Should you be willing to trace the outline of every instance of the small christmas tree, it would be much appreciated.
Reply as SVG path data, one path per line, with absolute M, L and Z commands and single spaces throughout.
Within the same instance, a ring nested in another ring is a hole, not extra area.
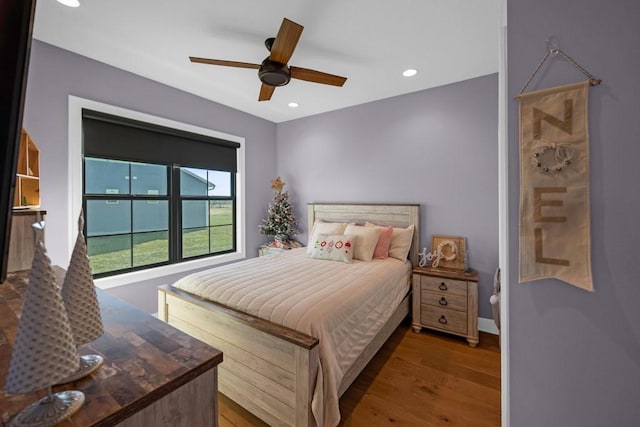
M 269 205 L 267 218 L 263 220 L 263 224 L 259 226 L 260 231 L 263 235 L 270 236 L 274 236 L 277 241 L 286 240 L 289 236 L 297 234 L 296 221 L 289 198 L 288 192 L 282 192 L 285 183 L 278 176 L 272 183 L 272 188 L 274 193 L 273 202 Z

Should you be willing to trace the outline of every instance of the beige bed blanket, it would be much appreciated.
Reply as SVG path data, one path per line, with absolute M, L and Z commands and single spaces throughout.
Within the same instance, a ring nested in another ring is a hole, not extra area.
M 310 335 L 319 339 L 319 369 L 312 405 L 314 416 L 318 425 L 335 426 L 340 421 L 338 388 L 345 373 L 389 318 L 409 290 L 410 263 L 391 258 L 366 262 L 355 260 L 350 264 L 333 261 L 312 259 L 307 257 L 304 247 L 192 274 L 176 282 L 174 286 L 185 291 Z

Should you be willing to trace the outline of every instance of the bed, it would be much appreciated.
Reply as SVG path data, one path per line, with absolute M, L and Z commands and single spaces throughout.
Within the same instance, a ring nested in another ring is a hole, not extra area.
M 306 254 L 306 247 L 213 269 L 215 281 L 209 273 L 196 273 L 171 285 L 160 286 L 158 295 L 159 315 L 161 319 L 223 351 L 224 361 L 219 367 L 219 388 L 221 392 L 269 424 L 302 426 L 335 425 L 339 422 L 338 399 L 409 312 L 409 297 L 411 266 L 416 264 L 418 249 L 419 206 L 406 204 L 339 204 L 315 203 L 308 206 L 309 231 L 317 219 L 328 222 L 371 223 L 403 228 L 414 225 L 408 261 L 390 260 L 356 261 L 350 264 L 310 259 Z M 295 304 L 279 300 L 278 294 L 287 280 L 298 300 Z M 334 285 L 334 278 L 345 276 L 344 285 Z M 322 314 L 322 323 L 314 323 L 315 313 Z M 354 300 L 360 291 L 366 300 Z M 310 307 L 300 308 L 306 300 Z M 211 287 L 212 282 L 225 284 Z

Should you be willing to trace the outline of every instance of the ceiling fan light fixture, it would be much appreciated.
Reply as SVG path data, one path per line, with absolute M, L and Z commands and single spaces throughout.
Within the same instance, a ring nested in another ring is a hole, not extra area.
M 283 86 L 290 82 L 290 71 L 286 64 L 283 64 L 266 58 L 262 63 L 258 72 L 259 78 L 264 84 L 275 86 Z
M 410 77 L 414 76 L 419 72 L 417 71 L 419 70 L 410 68 L 411 69 L 407 69 L 401 74 L 405 77 Z
M 79 7 L 80 5 L 80 4 L 79 0 L 56 0 L 60 3 L 66 6 L 71 7 Z
M 299 107 L 299 104 L 295 102 L 289 102 L 288 105 L 290 108 L 295 108 Z

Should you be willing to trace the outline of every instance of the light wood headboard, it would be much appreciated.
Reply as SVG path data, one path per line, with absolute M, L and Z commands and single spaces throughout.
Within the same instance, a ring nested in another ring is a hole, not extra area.
M 415 267 L 418 263 L 419 243 L 419 229 L 420 205 L 416 204 L 370 204 L 358 203 L 354 204 L 342 203 L 308 203 L 308 229 L 310 234 L 315 220 L 323 220 L 327 222 L 353 222 L 358 224 L 362 224 L 366 221 L 381 225 L 388 225 L 396 227 L 406 227 L 410 225 L 414 225 L 414 232 L 411 249 L 409 255 L 409 259 Z

